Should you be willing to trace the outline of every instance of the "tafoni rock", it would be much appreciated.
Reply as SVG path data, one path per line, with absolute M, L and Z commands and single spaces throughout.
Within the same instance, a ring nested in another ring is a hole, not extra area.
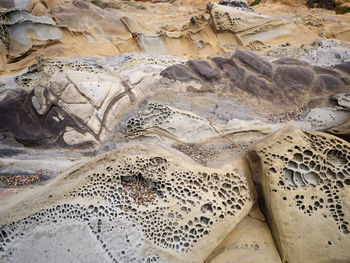
M 279 36 L 291 34 L 295 29 L 293 25 L 287 21 L 284 21 L 277 17 L 268 16 L 259 14 L 250 9 L 245 1 L 220 1 L 218 4 L 210 2 L 207 6 L 207 10 L 209 11 L 215 30 L 221 32 L 229 31 L 233 33 L 238 43 L 242 45 L 248 44 L 252 40 L 266 41 Z
M 249 212 L 255 201 L 255 192 L 250 178 L 247 164 L 243 161 L 239 167 L 232 168 L 212 169 L 199 166 L 179 158 L 172 153 L 159 148 L 134 145 L 99 157 L 59 178 L 30 196 L 23 195 L 15 207 L 1 207 L 1 221 L 3 225 L 0 230 L 0 257 L 8 262 L 17 262 L 25 260 L 40 262 L 82 261 L 91 262 L 98 260 L 105 262 L 196 262 L 205 260 L 208 255 Z M 46 250 L 46 257 L 40 257 L 42 249 Z M 59 250 L 55 248 L 58 244 L 62 244 Z
M 349 201 L 350 171 L 350 146 L 347 142 L 326 134 L 300 130 L 292 127 L 287 127 L 270 136 L 253 146 L 249 149 L 248 157 L 252 175 L 264 211 L 267 216 L 272 233 L 283 262 L 347 262 L 349 258 L 348 248 L 350 244 L 349 217 L 350 207 Z
M 326 3 L 332 10 L 308 8 L 306 1 L 243 0 L 0 0 L 0 263 L 116 262 L 251 263 L 350 263 L 349 201 L 350 169 L 350 35 L 349 4 L 342 0 L 338 2 L 320 1 L 320 7 Z

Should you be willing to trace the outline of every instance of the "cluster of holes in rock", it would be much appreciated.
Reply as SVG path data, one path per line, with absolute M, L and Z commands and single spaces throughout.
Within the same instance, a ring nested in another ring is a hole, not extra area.
M 102 248 L 111 259 L 114 262 L 118 262 L 127 256 L 129 262 L 136 262 L 140 261 L 136 255 L 126 255 L 126 250 L 129 251 L 133 249 L 135 251 L 142 246 L 141 242 L 143 241 L 141 238 L 135 242 L 131 242 L 126 234 L 124 245 L 123 243 L 118 246 L 110 247 L 108 243 L 104 241 L 104 236 L 110 232 L 115 230 L 116 232 L 112 233 L 113 235 L 118 234 L 123 230 L 123 233 L 127 231 L 124 226 L 113 223 L 117 217 L 121 218 L 119 210 L 109 207 L 101 205 L 91 205 L 87 207 L 76 204 L 61 204 L 48 209 L 44 209 L 28 217 L 4 226 L 0 227 L 0 258 L 5 260 L 12 257 L 11 242 L 24 236 L 39 224 L 69 224 L 78 221 L 86 223 L 97 242 L 99 242 Z M 141 258 L 143 262 L 155 262 L 159 260 L 159 256 L 154 254 L 153 256 Z M 105 228 L 104 226 L 105 222 L 112 223 Z M 129 227 L 135 227 L 134 223 Z
M 140 133 L 145 129 L 148 128 L 149 125 L 154 126 L 160 126 L 166 123 L 167 123 L 168 119 L 174 112 L 174 111 L 170 109 L 170 108 L 160 104 L 150 102 L 143 111 L 130 118 L 127 123 L 127 132 L 130 136 L 131 134 L 136 135 Z
M 128 69 L 133 67 L 138 64 L 149 65 L 154 65 L 171 66 L 175 64 L 184 64 L 185 62 L 183 61 L 171 58 L 162 58 L 158 56 L 156 57 L 147 56 L 147 55 L 130 54 L 124 56 L 121 61 L 118 61 L 119 63 L 112 64 L 114 63 L 109 64 L 115 71 L 119 71 L 120 69 L 121 64 L 123 68 Z
M 218 29 L 223 31 L 226 30 L 230 30 L 235 31 L 238 27 L 236 20 L 241 20 L 241 18 L 237 17 L 231 17 L 229 13 L 227 12 L 226 12 L 223 14 L 217 11 L 215 11 L 214 14 L 214 16 Z
M 69 70 L 82 71 L 92 73 L 100 73 L 102 68 L 95 63 L 96 62 L 80 61 L 68 61 L 58 60 L 56 61 L 45 61 L 44 64 L 45 62 L 44 70 L 46 73 L 53 74 L 57 72 L 63 72 L 69 69 Z
M 261 152 L 266 156 L 264 163 L 269 167 L 269 172 L 279 176 L 279 180 L 278 185 L 285 190 L 289 191 L 291 190 L 296 192 L 293 200 L 299 209 L 310 216 L 317 210 L 328 210 L 328 213 L 323 213 L 324 217 L 333 219 L 337 224 L 339 231 L 345 234 L 349 234 L 349 223 L 344 218 L 344 214 L 341 196 L 341 191 L 350 186 L 350 148 L 341 141 L 335 138 L 328 139 L 323 136 L 304 132 L 304 138 L 308 145 L 303 145 L 299 146 L 294 144 L 292 136 L 287 136 L 282 139 L 295 147 L 289 149 L 287 154 L 283 154 L 271 153 L 271 146 L 264 147 Z M 309 199 L 297 189 L 306 189 L 309 187 L 319 190 L 320 195 L 311 195 Z M 276 170 L 276 159 L 283 163 L 280 170 Z M 282 141 L 276 141 L 277 144 L 282 144 Z M 271 190 L 277 193 L 277 188 Z M 287 200 L 286 195 L 282 199 Z
M 53 61 L 49 61 L 44 60 L 40 66 L 36 65 L 28 70 L 28 72 L 19 76 L 15 78 L 17 82 L 21 85 L 25 87 L 30 87 L 34 88 L 34 86 L 43 81 L 43 78 L 50 76 L 57 72 L 63 72 L 67 70 L 81 71 L 85 72 L 94 73 L 100 73 L 103 69 L 94 62 L 84 61 L 67 61 L 61 60 Z
M 216 223 L 235 216 L 241 210 L 250 199 L 246 179 L 231 173 L 222 174 L 201 172 L 195 173 L 191 171 L 169 170 L 170 165 L 166 158 L 156 157 L 145 158 L 135 157 L 134 159 L 126 158 L 121 161 L 111 160 L 103 172 L 99 173 L 92 173 L 87 176 L 85 184 L 66 194 L 67 198 L 83 198 L 89 200 L 99 199 L 104 204 L 97 206 L 97 204 L 86 206 L 63 204 L 41 211 L 29 217 L 0 228 L 0 253 L 5 252 L 6 245 L 15 237 L 19 236 L 35 225 L 46 222 L 55 223 L 68 219 L 83 221 L 87 222 L 96 238 L 100 241 L 102 246 L 113 260 L 118 261 L 108 250 L 108 243 L 104 241 L 99 227 L 95 231 L 91 226 L 91 220 L 99 217 L 98 226 L 103 226 L 106 220 L 113 221 L 122 217 L 129 222 L 138 225 L 147 239 L 153 241 L 155 245 L 167 249 L 175 250 L 179 253 L 186 253 L 203 237 L 209 234 L 211 227 Z M 158 258 L 148 258 L 146 262 L 152 262 Z M 179 208 L 174 208 L 174 203 Z M 137 246 L 141 246 L 140 242 Z
M 169 118 L 176 114 L 180 114 L 186 117 L 197 120 L 201 120 L 201 118 L 193 115 L 172 110 L 172 109 L 165 105 L 155 102 L 151 102 L 147 104 L 146 108 L 129 119 L 127 123 L 127 136 L 138 136 L 143 135 L 145 130 L 149 128 L 155 127 L 159 127 L 163 129 L 168 129 L 163 126 L 170 123 Z M 169 132 L 173 131 L 170 127 Z

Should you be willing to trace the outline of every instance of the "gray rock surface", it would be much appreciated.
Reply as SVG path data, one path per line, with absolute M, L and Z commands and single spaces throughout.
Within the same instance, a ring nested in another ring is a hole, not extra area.
M 220 88 L 220 83 L 227 82 L 226 86 L 232 87 L 232 92 L 237 88 L 251 95 L 268 100 L 280 104 L 296 104 L 302 107 L 306 103 L 310 102 L 312 96 L 315 100 L 318 96 L 326 97 L 325 96 L 344 91 L 349 90 L 349 79 L 345 70 L 339 70 L 347 65 L 343 63 L 332 70 L 316 67 L 298 60 L 287 59 L 283 58 L 272 63 L 267 62 L 258 56 L 250 52 L 245 52 L 238 50 L 231 59 L 213 57 L 212 64 L 199 61 L 195 69 L 191 66 L 194 62 L 190 61 L 186 70 L 184 65 L 176 65 L 163 71 L 161 75 L 166 78 L 183 81 L 196 80 L 200 78 L 210 86 L 216 89 Z M 220 76 L 218 69 L 222 72 Z
M 44 44 L 50 41 L 59 39 L 62 37 L 62 33 L 60 29 L 56 25 L 56 24 L 50 17 L 46 16 L 37 17 L 32 15 L 27 11 L 20 8 L 11 8 L 13 9 L 8 9 L 4 12 L 1 13 L 0 23 L 6 30 L 5 32 L 1 32 L 4 34 L 3 38 L 7 38 L 6 43 L 8 50 L 12 52 L 23 53 L 27 51 L 35 44 L 40 43 Z M 27 32 L 33 32 L 30 34 Z

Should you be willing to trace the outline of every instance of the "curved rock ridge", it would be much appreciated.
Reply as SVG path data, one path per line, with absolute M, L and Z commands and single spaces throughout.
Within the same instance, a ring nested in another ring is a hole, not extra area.
M 215 90 L 225 90 L 229 89 L 232 94 L 240 90 L 250 95 L 273 102 L 275 104 L 304 106 L 312 100 L 342 92 L 350 91 L 350 83 L 349 74 L 346 70 L 348 62 L 336 66 L 332 69 L 313 66 L 303 61 L 286 57 L 279 59 L 271 63 L 251 52 L 238 50 L 231 58 L 214 57 L 209 60 L 190 60 L 184 65 L 174 65 L 161 72 L 162 76 L 169 79 L 178 80 L 183 82 L 188 81 L 198 81 L 207 87 L 211 87 Z
M 218 138 L 227 139 L 227 142 L 233 143 L 232 139 L 235 134 L 254 132 L 262 134 L 268 134 L 280 127 L 277 125 L 267 125 L 261 121 L 257 120 L 245 121 L 246 120 L 232 119 L 226 125 L 218 124 L 210 120 L 199 117 L 191 112 L 178 109 L 159 103 L 151 102 L 146 105 L 144 109 L 130 118 L 126 124 L 126 136 L 129 138 L 134 138 L 142 136 L 159 136 L 171 141 L 186 143 L 201 143 L 210 141 Z
M 2 29 L 0 33 L 0 39 L 7 48 L 11 54 L 15 53 L 19 54 L 27 52 L 33 45 L 43 45 L 51 41 L 60 39 L 62 36 L 62 32 L 53 20 L 53 19 L 48 16 L 33 16 L 26 10 L 14 8 L 10 8 L 0 13 L 0 28 Z
M 196 262 L 205 260 L 208 255 L 243 218 L 248 214 L 256 199 L 248 168 L 244 162 L 234 168 L 229 166 L 221 169 L 210 169 L 190 163 L 165 150 L 159 148 L 134 145 L 101 156 L 58 178 L 52 183 L 30 196 L 23 195 L 16 204 L 1 208 L 0 249 L 0 258 L 8 262 L 20 262 L 24 260 L 34 262 L 55 262 L 84 260 L 84 262 L 92 262 L 99 257 L 105 262 Z M 51 249 L 59 244 L 63 246 L 59 249 Z M 46 257 L 42 257 L 43 250 Z
M 261 141 L 250 149 L 248 155 L 253 178 L 261 200 L 261 204 L 268 219 L 270 227 L 283 262 L 349 262 L 350 228 L 350 206 L 349 202 L 350 188 L 350 144 L 333 136 L 322 133 L 303 131 L 293 127 L 287 127 Z

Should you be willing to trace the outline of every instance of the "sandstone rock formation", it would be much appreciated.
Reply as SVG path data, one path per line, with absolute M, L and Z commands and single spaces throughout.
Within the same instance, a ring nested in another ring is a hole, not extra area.
M 95 56 L 104 57 L 129 52 L 146 52 L 150 54 L 162 54 L 173 55 L 187 58 L 202 58 L 212 55 L 222 55 L 227 52 L 232 53 L 235 47 L 243 45 L 250 49 L 258 40 L 262 45 L 275 44 L 290 44 L 294 48 L 298 48 L 304 44 L 310 43 L 318 37 L 332 38 L 345 40 L 349 39 L 350 27 L 346 17 L 338 16 L 336 20 L 329 14 L 319 14 L 315 11 L 312 15 L 299 7 L 295 10 L 290 7 L 288 13 L 284 15 L 287 9 L 282 7 L 276 12 L 267 5 L 254 6 L 254 11 L 248 8 L 246 1 L 222 1 L 218 4 L 209 4 L 212 8 L 209 15 L 202 6 L 208 1 L 193 1 L 181 0 L 166 2 L 157 1 L 150 3 L 136 3 L 132 1 L 83 1 L 79 0 L 69 1 L 56 0 L 32 1 L 7 0 L 0 3 L 0 8 L 13 8 L 8 10 L 2 9 L 1 13 L 2 35 L 9 35 L 7 27 L 12 28 L 13 34 L 18 35 L 12 40 L 13 48 L 0 48 L 1 57 L 0 64 L 0 71 L 8 73 L 23 69 L 35 62 L 38 56 L 42 55 L 52 59 L 68 59 L 74 57 Z M 8 19 L 8 12 L 20 16 L 27 17 L 22 22 L 18 21 L 15 25 L 10 25 Z M 236 20 L 234 26 L 230 24 L 231 17 Z M 215 18 L 215 12 L 221 15 Z M 25 32 L 29 33 L 24 37 Z
M 269 263 L 279 263 L 281 260 L 276 249 L 270 232 L 263 216 L 259 208 L 256 208 L 244 219 L 236 227 L 214 251 L 205 262 L 220 263 L 227 263 L 231 262 L 242 263 L 253 263 L 259 261 Z
M 9 90 L 3 92 L 0 104 L 3 110 L 0 117 L 3 124 L 1 130 L 11 132 L 17 141 L 27 144 L 59 143 L 63 145 L 75 145 L 98 142 L 104 140 L 110 133 L 115 124 L 116 118 L 122 108 L 134 103 L 135 96 L 130 87 L 139 83 L 146 76 L 139 72 L 132 77 L 123 77 L 113 72 L 113 68 L 120 67 L 120 63 L 130 63 L 130 58 L 123 61 L 118 60 L 126 56 L 123 56 L 115 59 L 111 58 L 108 65 L 102 60 L 98 62 L 94 59 L 59 61 L 43 61 L 39 64 L 30 68 L 27 73 L 17 77 L 17 82 L 22 88 L 21 92 Z
M 230 137 L 234 137 L 237 134 L 247 132 L 255 132 L 263 134 L 267 134 L 274 130 L 273 125 L 267 125 L 259 121 L 246 121 L 233 119 L 225 125 L 219 124 L 200 117 L 190 112 L 181 110 L 157 103 L 153 103 L 151 102 L 140 112 L 131 117 L 126 124 L 126 136 L 129 138 L 135 138 L 141 136 L 159 136 L 165 138 L 170 141 L 175 141 L 183 143 L 201 143 L 211 141 L 217 139 L 228 138 L 228 142 L 230 142 Z
M 349 172 L 350 154 L 350 144 L 333 136 L 320 133 L 303 131 L 290 127 L 282 130 L 270 136 L 250 149 L 248 156 L 253 178 L 261 200 L 261 204 L 268 219 L 273 236 L 283 262 L 347 262 L 349 258 L 348 248 L 350 244 L 349 227 L 349 189 L 350 181 Z
M 223 0 L 213 3 L 206 0 L 146 1 L 122 0 L 0 0 L 0 262 L 238 262 L 294 263 L 349 262 L 349 144 L 341 139 L 349 140 L 350 44 L 350 23 L 348 18 L 325 10 L 307 8 L 302 1 L 264 1 L 251 7 L 245 0 Z
M 218 4 L 214 3 L 209 3 L 207 7 L 211 17 L 215 30 L 219 32 L 228 31 L 233 32 L 239 44 L 246 44 L 253 40 L 265 41 L 282 35 L 286 35 L 292 33 L 293 29 L 292 25 L 286 21 L 281 20 L 280 18 L 257 14 L 250 9 L 245 1 L 222 1 Z
M 48 42 L 60 39 L 62 36 L 61 30 L 57 27 L 55 22 L 49 16 L 34 16 L 25 10 L 13 8 L 15 9 L 8 9 L 1 13 L 0 22 L 0 27 L 2 30 L 0 39 L 2 42 L 10 52 L 10 54 L 22 54 L 31 49 L 33 45 L 46 45 Z
M 62 260 L 81 260 L 92 262 L 99 259 L 108 262 L 120 261 L 125 262 L 201 262 L 249 212 L 255 201 L 255 195 L 247 166 L 243 162 L 240 167 L 216 169 L 205 168 L 186 161 L 163 149 L 135 145 L 124 149 L 106 154 L 62 176 L 36 193 L 23 199 L 13 207 L 1 207 L 1 219 L 2 226 L 0 232 L 0 257 L 8 262 L 17 262 L 25 260 L 40 262 L 62 262 Z M 46 257 L 39 257 L 42 249 L 46 250 Z M 54 248 L 61 244 L 60 249 Z

